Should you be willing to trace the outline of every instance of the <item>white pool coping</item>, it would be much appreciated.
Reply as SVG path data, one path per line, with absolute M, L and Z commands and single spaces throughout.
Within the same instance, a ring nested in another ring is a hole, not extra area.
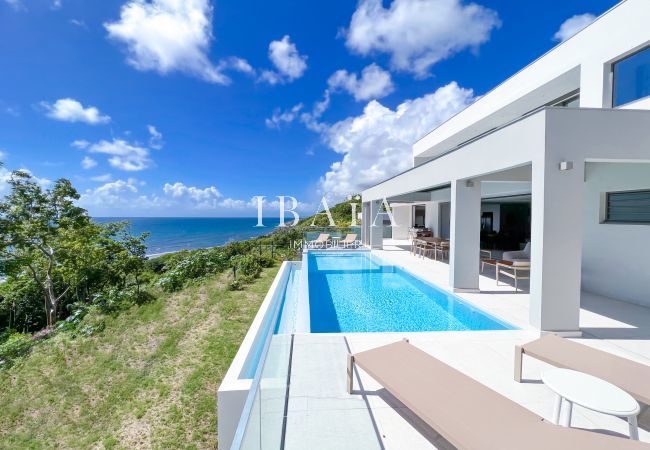
M 217 395 L 218 413 L 218 435 L 219 447 L 226 449 L 230 448 L 243 412 L 249 393 L 253 386 L 254 378 L 241 377 L 247 364 L 251 364 L 254 356 L 254 349 L 259 345 L 266 346 L 273 333 L 264 332 L 266 320 L 272 320 L 271 315 L 277 312 L 292 267 L 300 268 L 302 262 L 284 261 L 281 266 L 228 370 L 225 375 L 219 387 Z M 265 355 L 263 351 L 259 361 L 257 373 L 263 364 Z

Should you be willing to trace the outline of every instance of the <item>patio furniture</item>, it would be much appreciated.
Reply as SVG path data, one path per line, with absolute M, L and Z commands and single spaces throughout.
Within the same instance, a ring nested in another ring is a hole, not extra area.
M 503 275 L 514 279 L 515 285 L 515 290 L 518 290 L 518 281 L 522 279 L 530 279 L 530 262 L 517 261 L 513 262 L 509 261 L 498 261 L 496 264 L 496 284 L 499 285 L 500 275 Z
M 321 248 L 326 246 L 331 236 L 327 233 L 321 233 L 316 240 L 308 241 L 307 244 L 308 248 Z
M 640 411 L 639 403 L 629 394 L 618 387 L 604 380 L 585 373 L 563 368 L 555 368 L 542 373 L 542 381 L 557 395 L 554 409 L 553 422 L 559 424 L 562 405 L 566 403 L 567 411 L 561 426 L 570 427 L 573 403 L 594 411 L 613 416 L 626 418 L 629 423 L 629 439 L 638 440 L 638 431 L 637 416 Z
M 484 267 L 485 265 L 494 266 L 496 269 L 496 265 L 500 262 L 500 260 L 494 259 L 489 259 L 485 258 L 487 259 L 482 259 L 480 260 L 481 264 L 481 267 L 480 272 L 482 273 L 484 271 Z
M 438 253 L 442 254 L 443 258 L 449 258 L 449 253 L 450 245 L 449 241 L 443 240 L 439 242 L 438 242 L 435 247 L 435 258 L 437 261 L 438 257 Z
M 422 256 L 425 250 L 427 245 L 426 241 L 425 241 L 421 239 L 414 239 L 411 247 L 412 251 L 412 253 L 416 256 Z
M 332 244 L 332 248 L 338 248 L 340 244 L 341 238 L 342 240 L 341 236 L 332 236 L 331 238 Z
M 421 255 L 423 258 L 429 256 L 434 256 L 436 246 L 435 242 L 431 242 L 430 240 L 426 239 L 424 239 L 421 248 Z
M 347 234 L 345 238 L 338 243 L 339 245 L 343 245 L 344 249 L 348 247 L 348 245 L 352 245 L 356 246 L 357 244 L 357 234 L 351 233 L 352 234 Z
M 516 262 L 530 262 L 531 257 L 530 254 L 531 248 L 531 244 L 532 243 L 528 242 L 522 251 L 508 251 L 503 253 L 502 259 L 507 261 Z
M 405 340 L 348 356 L 347 371 L 347 390 L 351 395 L 353 387 L 354 365 L 362 369 L 380 384 L 384 389 L 408 408 L 423 421 L 441 435 L 452 445 L 461 450 L 614 450 L 650 449 L 650 444 L 573 428 L 561 427 L 546 421 L 529 410 L 410 344 Z
M 640 363 L 551 334 L 547 334 L 536 340 L 515 348 L 515 369 L 514 378 L 517 382 L 521 382 L 523 355 L 527 355 L 557 367 L 567 368 L 590 374 L 614 384 L 627 392 L 640 402 L 646 405 L 650 405 L 650 366 Z

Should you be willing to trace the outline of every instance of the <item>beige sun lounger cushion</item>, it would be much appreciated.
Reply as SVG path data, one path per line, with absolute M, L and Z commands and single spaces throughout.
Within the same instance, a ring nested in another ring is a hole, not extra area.
M 643 364 L 557 336 L 553 334 L 546 334 L 541 338 L 521 346 L 516 347 L 515 362 L 515 381 L 521 381 L 522 356 L 527 355 L 555 366 L 584 372 L 605 380 L 625 390 L 637 400 L 645 404 L 650 404 L 650 366 Z
M 321 233 L 316 239 L 308 242 L 308 244 L 312 245 L 317 244 L 326 244 L 329 239 L 330 235 L 326 233 Z
M 357 234 L 347 234 L 345 238 L 338 243 L 343 244 L 350 244 L 355 242 L 357 238 Z
M 548 422 L 525 408 L 406 342 L 402 341 L 349 356 L 348 373 L 352 374 L 353 366 L 357 365 L 371 376 L 389 392 L 455 447 L 462 450 L 615 450 L 650 449 L 650 444 L 578 429 L 561 427 Z M 348 390 L 351 390 L 352 378 L 348 378 Z

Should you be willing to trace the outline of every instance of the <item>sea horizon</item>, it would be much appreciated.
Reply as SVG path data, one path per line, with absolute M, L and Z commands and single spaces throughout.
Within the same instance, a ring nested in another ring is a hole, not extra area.
M 258 217 L 139 217 L 117 216 L 96 216 L 91 218 L 99 223 L 107 223 L 121 221 L 125 221 L 129 223 L 131 231 L 135 236 L 146 232 L 150 234 L 145 241 L 147 248 L 146 253 L 147 257 L 153 257 L 184 250 L 194 250 L 224 245 L 230 242 L 246 240 L 271 233 L 279 223 L 279 218 L 265 217 L 263 221 L 264 227 L 257 227 Z

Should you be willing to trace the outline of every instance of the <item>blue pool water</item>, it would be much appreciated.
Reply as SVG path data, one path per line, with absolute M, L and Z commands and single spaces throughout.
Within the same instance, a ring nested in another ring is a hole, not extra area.
M 367 252 L 341 253 L 308 252 L 308 269 L 310 324 L 312 333 L 359 332 L 465 331 L 470 330 L 506 330 L 514 327 L 465 302 L 458 297 L 419 279 L 398 266 L 384 265 Z

